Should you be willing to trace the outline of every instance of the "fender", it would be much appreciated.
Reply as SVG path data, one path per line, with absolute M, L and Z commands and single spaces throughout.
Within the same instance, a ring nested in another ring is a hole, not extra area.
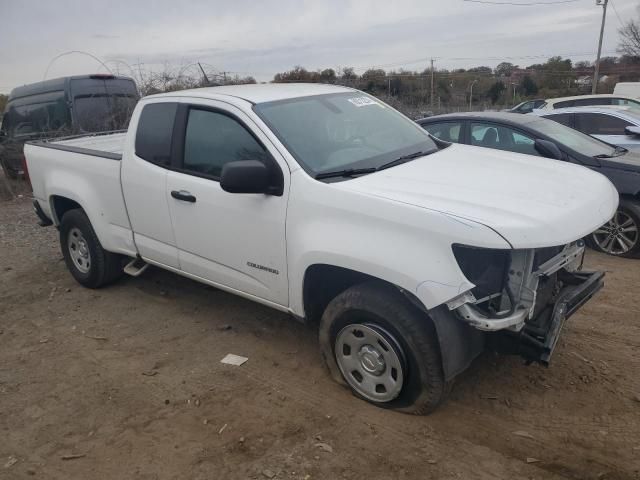
M 509 249 L 510 245 L 493 230 L 479 223 L 460 219 L 446 214 L 388 201 L 378 197 L 366 196 L 336 187 L 331 194 L 318 195 L 317 204 L 315 189 L 328 187 L 312 179 L 302 172 L 292 173 L 291 197 L 297 200 L 289 203 L 287 220 L 287 249 L 290 286 L 290 304 L 293 314 L 304 317 L 303 292 L 304 274 L 311 265 L 322 264 L 339 266 L 380 279 L 408 291 L 417 297 L 428 311 L 475 286 L 464 277 L 451 251 L 452 243 L 466 243 L 472 237 L 475 245 L 491 248 Z

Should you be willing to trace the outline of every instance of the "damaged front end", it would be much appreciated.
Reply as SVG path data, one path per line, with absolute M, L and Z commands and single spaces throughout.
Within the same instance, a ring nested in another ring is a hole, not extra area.
M 465 277 L 476 286 L 446 304 L 463 321 L 480 330 L 493 333 L 488 337 L 497 349 L 510 353 L 518 353 L 528 360 L 548 364 L 560 334 L 563 322 L 603 287 L 604 273 L 581 271 L 584 254 L 584 242 L 580 240 L 560 247 L 510 250 L 478 248 L 460 245 L 453 245 L 453 252 Z

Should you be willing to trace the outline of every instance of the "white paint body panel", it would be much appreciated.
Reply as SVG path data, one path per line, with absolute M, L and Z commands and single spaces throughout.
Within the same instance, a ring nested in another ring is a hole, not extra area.
M 489 248 L 532 248 L 561 245 L 582 237 L 610 219 L 618 204 L 617 191 L 605 177 L 581 167 L 543 159 L 532 162 L 529 157 L 501 151 L 455 145 L 400 166 L 357 178 L 327 184 L 310 177 L 253 111 L 249 103 L 348 90 L 342 87 L 305 85 L 262 85 L 215 88 L 172 93 L 143 99 L 135 110 L 123 148 L 122 162 L 28 145 L 25 151 L 36 197 L 49 215 L 51 195 L 66 195 L 85 208 L 105 249 L 132 255 L 139 253 L 151 263 L 303 317 L 303 287 L 306 270 L 317 263 L 352 269 L 387 281 L 415 294 L 429 310 L 473 287 L 460 271 L 451 249 L 457 243 Z M 157 101 L 174 101 L 208 105 L 228 110 L 244 120 L 270 151 L 284 173 L 284 196 L 234 195 L 224 192 L 216 181 L 163 170 L 134 156 L 135 129 L 142 105 Z M 169 191 L 185 189 L 197 197 L 196 204 L 176 203 Z M 248 267 L 248 261 L 277 270 L 278 274 Z M 102 139 L 112 148 L 118 142 Z

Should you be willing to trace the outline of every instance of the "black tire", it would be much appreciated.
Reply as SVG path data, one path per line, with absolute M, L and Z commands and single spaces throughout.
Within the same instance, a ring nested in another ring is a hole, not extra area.
M 444 380 L 441 356 L 435 329 L 429 317 L 412 305 L 395 287 L 375 282 L 370 282 L 351 287 L 332 300 L 327 307 L 320 322 L 319 335 L 320 347 L 325 361 L 331 375 L 337 382 L 348 387 L 355 395 L 380 407 L 418 415 L 430 413 L 445 399 L 449 387 Z M 389 345 L 398 347 L 403 366 L 403 377 L 402 388 L 395 398 L 378 402 L 364 396 L 351 386 L 343 374 L 336 358 L 336 341 L 343 328 L 351 325 L 363 325 L 383 334 Z
M 113 282 L 123 275 L 123 258 L 119 255 L 104 250 L 101 245 L 86 214 L 80 209 L 74 209 L 65 213 L 59 227 L 61 249 L 67 266 L 73 277 L 82 285 L 89 288 L 98 288 Z M 81 232 L 82 238 L 89 253 L 90 263 L 86 264 L 88 271 L 82 271 L 72 257 L 70 249 L 70 232 L 75 229 Z
M 633 222 L 633 228 L 635 228 L 635 234 L 629 235 L 629 232 L 625 232 L 625 238 L 633 240 L 633 245 L 626 251 L 622 251 L 617 239 L 614 242 L 613 248 L 608 251 L 605 241 L 608 235 L 597 232 L 607 231 L 612 231 L 612 235 L 615 235 L 615 228 L 619 228 L 610 221 L 605 225 L 591 234 L 586 238 L 586 242 L 592 249 L 609 255 L 630 258 L 636 258 L 640 257 L 640 205 L 635 201 L 625 199 L 621 199 L 617 212 L 612 221 L 620 216 Z
M 0 165 L 1 165 L 5 175 L 9 178 L 13 180 L 19 179 L 18 178 L 18 171 L 14 170 L 7 166 L 6 161 L 0 161 Z

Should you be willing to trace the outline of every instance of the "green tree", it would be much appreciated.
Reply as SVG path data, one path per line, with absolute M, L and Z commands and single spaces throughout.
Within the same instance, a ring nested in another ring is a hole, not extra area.
M 495 69 L 495 74 L 499 76 L 510 76 L 516 67 L 513 63 L 507 62 L 503 62 L 499 64 L 498 64 L 496 68 Z
M 525 96 L 532 96 L 538 94 L 538 87 L 536 83 L 529 75 L 524 75 L 522 82 L 522 88 Z
M 364 90 L 371 92 L 384 88 L 386 84 L 386 72 L 381 69 L 369 69 L 360 76 L 364 83 Z
M 502 81 L 498 81 L 492 84 L 487 93 L 487 97 L 491 100 L 492 104 L 495 104 L 506 89 L 505 85 Z
M 4 112 L 6 105 L 6 104 L 8 100 L 8 96 L 4 94 L 0 94 L 0 115 Z
M 292 70 L 285 72 L 276 74 L 273 81 L 274 83 L 293 82 L 313 82 L 315 77 L 314 72 L 309 72 L 303 67 L 299 66 L 295 66 Z
M 336 73 L 333 69 L 329 68 L 321 71 L 319 76 L 320 82 L 325 83 L 330 83 L 332 84 L 336 82 Z
M 553 56 L 543 66 L 542 70 L 544 74 L 543 81 L 543 86 L 550 89 L 562 89 L 567 87 L 570 80 L 575 77 L 572 67 L 572 61 L 569 59 L 563 59 L 559 56 Z

